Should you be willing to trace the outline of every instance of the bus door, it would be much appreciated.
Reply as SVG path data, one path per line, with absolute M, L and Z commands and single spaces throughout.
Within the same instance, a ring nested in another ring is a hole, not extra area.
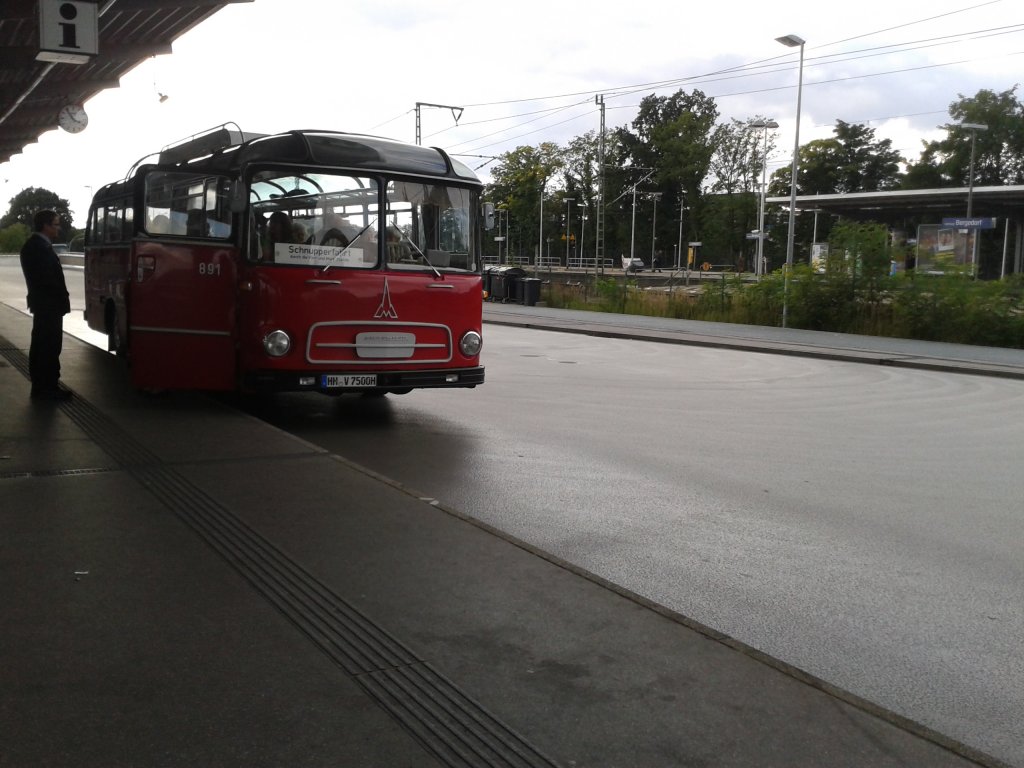
M 146 236 L 137 237 L 133 250 L 128 292 L 128 345 L 132 381 L 138 388 L 229 390 L 236 388 L 236 251 L 230 240 L 230 219 L 226 198 L 226 179 L 199 179 L 184 174 L 160 172 L 147 179 Z

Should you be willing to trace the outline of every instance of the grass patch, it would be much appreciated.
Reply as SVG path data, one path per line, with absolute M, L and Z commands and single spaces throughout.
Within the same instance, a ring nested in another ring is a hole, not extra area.
M 835 269 L 819 274 L 802 265 L 795 268 L 790 279 L 787 306 L 787 326 L 793 328 L 1015 348 L 1024 348 L 1024 276 L 1014 275 L 1002 281 L 978 281 L 965 274 L 934 275 L 859 273 L 857 269 Z M 624 278 L 603 278 L 594 283 L 544 283 L 541 298 L 549 307 L 766 326 L 781 326 L 785 288 L 781 270 L 754 283 L 742 281 L 739 276 L 726 276 L 719 280 L 705 282 L 696 290 L 675 286 L 671 289 L 641 289 L 635 280 Z

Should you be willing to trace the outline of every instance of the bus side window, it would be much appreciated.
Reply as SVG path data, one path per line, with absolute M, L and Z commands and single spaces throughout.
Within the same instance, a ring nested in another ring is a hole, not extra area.
M 121 220 L 122 218 L 120 209 L 116 207 L 108 207 L 106 210 L 105 239 L 107 243 L 116 243 L 122 241 Z
M 92 219 L 92 233 L 91 242 L 98 244 L 103 243 L 105 239 L 104 229 L 105 217 L 105 209 L 98 207 L 93 210 Z
M 134 211 L 131 200 L 126 200 L 122 214 L 123 238 L 125 242 L 131 241 L 135 234 L 134 227 Z
M 191 237 L 206 237 L 208 234 L 206 230 L 206 220 L 204 211 L 200 209 L 190 209 L 187 214 L 186 234 Z

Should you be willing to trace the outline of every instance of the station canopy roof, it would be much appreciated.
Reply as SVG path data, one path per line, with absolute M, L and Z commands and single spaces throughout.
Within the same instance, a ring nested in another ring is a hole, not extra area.
M 119 87 L 119 78 L 151 56 L 170 53 L 173 41 L 230 3 L 252 0 L 76 0 L 75 5 L 90 3 L 97 6 L 97 53 L 81 64 L 37 60 L 40 49 L 40 3 L 47 0 L 1 0 L 0 5 L 0 164 L 23 151 L 26 146 L 36 142 L 43 133 L 58 128 L 58 114 L 64 105 L 81 105 L 104 89 Z
M 966 186 L 934 189 L 900 190 L 840 194 L 799 195 L 795 198 L 797 211 L 808 212 L 817 211 L 844 216 L 858 220 L 887 220 L 897 217 L 946 217 L 965 215 L 969 190 Z M 971 192 L 973 217 L 1006 217 L 1019 219 L 1024 213 L 1024 185 L 975 187 Z M 765 203 L 789 207 L 790 197 L 767 197 Z

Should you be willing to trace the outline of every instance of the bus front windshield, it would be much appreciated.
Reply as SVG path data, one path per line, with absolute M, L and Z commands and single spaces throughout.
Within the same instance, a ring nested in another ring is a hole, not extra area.
M 265 170 L 255 174 L 250 185 L 250 211 L 248 257 L 252 261 L 284 265 L 343 266 L 353 268 L 375 268 L 379 263 L 379 190 L 376 180 L 366 177 L 287 171 Z
M 475 271 L 477 267 L 473 236 L 473 196 L 469 189 L 429 183 L 405 181 L 390 181 L 387 188 L 386 233 L 386 258 L 389 267 L 394 269 Z
M 247 255 L 250 261 L 278 265 L 302 265 L 332 268 L 375 269 L 385 264 L 388 269 L 435 272 L 476 271 L 478 267 L 473 230 L 475 224 L 472 191 L 466 188 L 421 181 L 387 180 L 382 188 L 377 178 L 339 174 L 297 173 L 293 170 L 262 170 L 251 177 Z

